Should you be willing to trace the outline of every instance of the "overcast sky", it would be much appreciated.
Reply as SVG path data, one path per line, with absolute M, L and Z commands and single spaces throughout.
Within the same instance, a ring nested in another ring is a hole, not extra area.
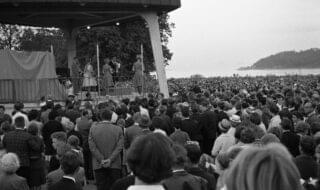
M 176 77 L 189 76 L 193 74 L 202 74 L 206 76 L 212 76 L 215 70 L 234 70 L 241 66 L 247 66 L 251 65 L 259 59 L 281 51 L 292 50 L 303 50 L 316 47 L 320 48 L 320 0 L 201 0 L 197 1 L 193 0 L 181 0 L 182 5 L 181 8 L 171 13 L 171 21 L 176 24 L 169 46 L 174 54 L 173 58 L 167 70 L 167 77 Z

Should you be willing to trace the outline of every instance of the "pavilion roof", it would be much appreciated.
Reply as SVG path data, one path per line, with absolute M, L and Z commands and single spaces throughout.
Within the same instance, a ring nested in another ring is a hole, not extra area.
M 0 0 L 0 23 L 15 24 L 34 26 L 45 27 L 74 28 L 88 25 L 108 23 L 123 21 L 129 21 L 137 18 L 137 12 L 151 11 L 155 11 L 159 13 L 173 11 L 181 6 L 180 0 Z

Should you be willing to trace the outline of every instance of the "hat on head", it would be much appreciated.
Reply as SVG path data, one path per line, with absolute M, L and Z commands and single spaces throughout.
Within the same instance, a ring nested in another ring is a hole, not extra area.
M 225 119 L 223 119 L 219 124 L 219 129 L 224 132 L 229 130 L 229 129 L 231 126 L 231 124 L 229 120 Z
M 229 118 L 231 122 L 236 123 L 241 123 L 241 121 L 240 116 L 233 114 L 235 115 L 233 115 Z

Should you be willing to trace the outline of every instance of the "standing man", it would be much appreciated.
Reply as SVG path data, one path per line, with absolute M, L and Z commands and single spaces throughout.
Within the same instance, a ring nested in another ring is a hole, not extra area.
M 218 116 L 215 112 L 210 110 L 209 105 L 209 101 L 207 100 L 202 100 L 200 107 L 201 112 L 199 120 L 199 124 L 202 130 L 203 138 L 203 153 L 205 153 L 209 155 L 211 155 L 211 151 L 215 140 L 217 135 L 218 121 L 219 120 Z
M 106 109 L 102 111 L 101 116 L 102 121 L 92 126 L 89 133 L 89 144 L 90 150 L 92 154 L 93 168 L 96 178 L 97 190 L 109 190 L 114 182 L 121 177 L 121 157 L 120 153 L 122 152 L 124 140 L 123 139 L 123 133 L 121 128 L 111 123 L 112 116 L 112 112 Z
M 3 145 L 7 152 L 11 152 L 16 154 L 19 158 L 20 163 L 20 167 L 17 171 L 16 173 L 20 176 L 26 178 L 26 179 L 29 185 L 30 179 L 30 163 L 29 154 L 33 147 L 31 140 L 31 135 L 24 130 L 25 125 L 25 121 L 23 117 L 21 116 L 20 116 L 14 119 L 16 129 L 6 134 L 5 135 L 3 139 Z
M 79 61 L 77 57 L 76 56 L 73 60 L 73 62 L 71 68 L 72 76 L 71 74 L 72 78 L 72 84 L 74 88 L 74 93 L 78 93 L 81 89 L 80 90 L 81 86 L 81 82 L 80 78 L 81 76 L 81 72 L 82 72 L 79 65 Z

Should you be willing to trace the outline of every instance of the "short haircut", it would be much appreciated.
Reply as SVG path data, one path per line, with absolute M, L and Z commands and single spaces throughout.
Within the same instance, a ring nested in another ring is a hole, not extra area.
M 315 143 L 313 138 L 309 136 L 304 136 L 302 137 L 301 138 L 300 143 L 300 147 L 303 152 L 308 155 L 313 156 L 315 152 Z
M 72 135 L 67 139 L 67 143 L 72 146 L 77 147 L 79 146 L 80 140 L 77 136 L 73 135 Z
M 109 110 L 109 109 L 105 109 L 101 111 L 101 116 L 100 116 L 102 120 L 105 120 L 110 121 L 112 117 L 112 111 Z
M 52 110 L 48 115 L 48 119 L 51 120 L 55 120 L 55 118 L 59 116 L 59 114 L 56 110 Z
M 185 167 L 184 166 L 187 162 L 188 158 L 187 154 L 187 150 L 182 146 L 178 144 L 174 144 L 172 148 L 174 152 L 175 156 L 175 158 L 174 165 L 179 167 L 181 168 Z
M 281 129 L 293 131 L 293 126 L 291 120 L 290 120 L 287 118 L 283 118 L 280 124 L 280 126 L 283 128 Z
M 82 116 L 86 116 L 90 113 L 86 110 L 83 110 L 82 112 Z
M 271 113 L 275 114 L 275 115 L 279 113 L 279 108 L 276 104 L 272 103 L 273 104 L 270 104 L 269 108 Z
M 38 125 L 35 123 L 31 123 L 28 127 L 27 132 L 30 133 L 30 134 L 35 136 L 38 135 L 39 129 L 38 130 Z
M 268 133 L 274 134 L 277 138 L 281 139 L 282 135 L 282 129 L 278 127 L 272 127 L 268 129 Z
M 182 106 L 181 108 L 181 112 L 183 117 L 189 117 L 190 116 L 189 107 L 185 106 Z
M 161 134 L 155 133 L 150 134 L 138 137 L 134 140 L 129 150 L 127 160 L 130 168 L 133 172 L 135 176 L 136 176 L 145 183 L 150 184 L 157 183 L 171 175 L 171 170 L 174 160 L 174 154 L 171 145 L 170 139 L 165 136 Z
M 299 121 L 296 125 L 295 129 L 296 133 L 307 133 L 310 128 L 310 125 L 308 123 L 301 121 Z
M 250 114 L 250 120 L 253 124 L 258 125 L 261 123 L 261 117 L 258 113 L 254 112 L 255 113 Z
M 265 134 L 261 139 L 261 143 L 264 145 L 267 145 L 271 143 L 280 143 L 280 142 L 279 138 L 275 135 L 271 133 L 269 133 Z
M 3 121 L 5 122 L 1 123 L 1 128 L 2 132 L 6 133 L 7 132 L 14 130 L 14 127 L 7 121 Z
M 38 110 L 33 109 L 29 111 L 28 116 L 29 121 L 36 120 L 39 118 L 39 114 L 40 115 Z
M 202 154 L 201 150 L 199 145 L 195 144 L 187 144 L 186 143 L 185 148 L 187 151 L 187 155 L 189 159 L 192 164 L 198 164 L 200 160 L 200 158 Z
M 22 110 L 24 108 L 24 104 L 21 102 L 16 102 L 14 105 L 14 109 L 18 111 Z
M 65 132 L 59 131 L 57 132 L 55 132 L 51 134 L 51 139 L 57 139 L 59 141 L 63 142 L 67 142 L 67 134 Z
M 320 122 L 313 122 L 312 124 L 311 122 L 310 130 L 312 135 L 313 135 L 320 131 Z
M 0 105 L 0 109 L 6 110 L 4 109 L 6 108 L 2 105 Z
M 227 189 L 238 190 L 244 190 L 242 189 L 251 190 L 271 190 L 269 189 L 275 190 L 292 189 L 299 190 L 303 189 L 300 183 L 300 175 L 298 170 L 292 160 L 285 155 L 283 155 L 283 145 L 278 143 L 272 146 L 268 146 L 264 148 L 253 147 L 243 150 L 234 161 L 230 168 L 226 172 L 223 178 Z
M 65 175 L 74 175 L 72 174 L 76 173 L 77 169 L 80 167 L 81 163 L 78 156 L 75 152 L 71 151 L 67 151 L 62 157 L 60 161 L 61 167 Z
M 13 174 L 19 169 L 20 165 L 19 159 L 17 155 L 14 153 L 6 153 L 8 154 L 4 154 L 0 160 L 0 169 L 3 171 L 8 174 Z
M 253 143 L 255 140 L 255 135 L 253 130 L 249 128 L 246 128 L 242 130 L 240 134 L 240 141 L 246 144 Z
M 19 128 L 24 128 L 25 126 L 25 121 L 23 117 L 22 116 L 18 116 L 20 117 L 15 118 L 14 122 L 16 127 Z

